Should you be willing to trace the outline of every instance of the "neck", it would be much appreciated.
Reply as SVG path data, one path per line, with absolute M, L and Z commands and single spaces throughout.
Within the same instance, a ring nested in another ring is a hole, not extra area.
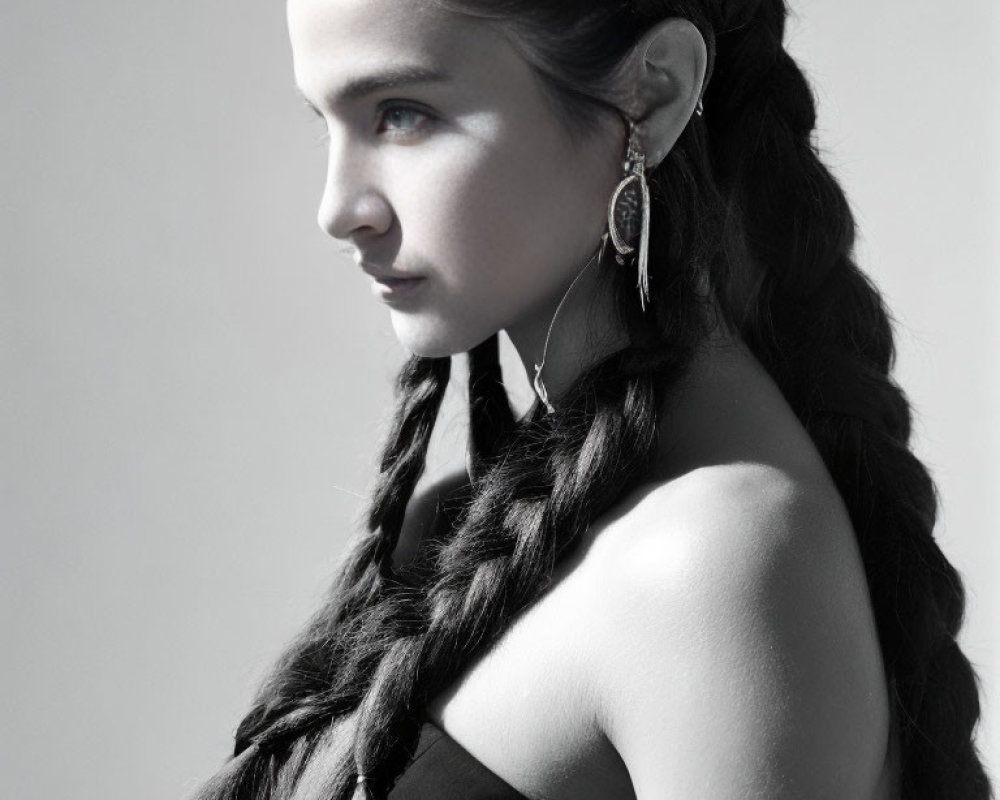
M 628 337 L 618 318 L 612 285 L 600 275 L 600 263 L 596 259 L 574 276 L 564 292 L 542 307 L 534 314 L 507 328 L 507 333 L 520 358 L 529 382 L 534 382 L 536 375 L 535 365 L 542 365 L 540 379 L 548 396 L 548 402 L 558 409 L 560 399 L 577 378 L 602 359 L 628 345 Z

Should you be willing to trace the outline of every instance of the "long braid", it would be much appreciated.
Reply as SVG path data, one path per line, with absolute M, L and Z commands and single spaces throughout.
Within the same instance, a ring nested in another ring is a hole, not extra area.
M 722 191 L 743 213 L 739 221 L 759 273 L 755 295 L 730 311 L 747 343 L 776 380 L 814 440 L 850 512 L 864 562 L 891 693 L 902 758 L 902 797 L 977 800 L 991 793 L 972 741 L 980 707 L 974 673 L 956 642 L 965 603 L 960 579 L 933 539 L 936 496 L 928 473 L 909 449 L 910 411 L 906 399 L 889 375 L 894 355 L 890 323 L 879 294 L 852 261 L 854 226 L 844 194 L 817 157 L 811 138 L 815 123 L 815 105 L 807 81 L 782 44 L 786 11 L 783 0 L 765 0 L 743 6 L 744 18 L 726 21 L 718 38 L 715 71 L 706 99 L 712 154 Z
M 380 470 L 368 516 L 368 528 L 347 555 L 327 601 L 275 667 L 258 694 L 258 699 L 237 728 L 233 759 L 197 796 L 217 800 L 267 796 L 288 778 L 280 767 L 293 753 L 303 763 L 317 738 L 314 734 L 298 739 L 306 731 L 315 732 L 322 721 L 349 712 L 359 703 L 369 680 L 363 667 L 378 665 L 381 649 L 372 645 L 358 618 L 370 619 L 373 606 L 387 619 L 400 616 L 383 597 L 394 594 L 389 561 L 399 535 L 406 505 L 423 468 L 428 444 L 448 382 L 451 359 L 410 358 L 404 365 L 397 380 L 399 404 L 380 462 Z M 351 668 L 336 670 L 342 662 Z

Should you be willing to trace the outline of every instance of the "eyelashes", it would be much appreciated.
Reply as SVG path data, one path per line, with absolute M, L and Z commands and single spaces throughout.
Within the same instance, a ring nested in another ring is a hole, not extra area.
M 404 141 L 424 136 L 438 119 L 435 115 L 425 108 L 408 101 L 389 100 L 380 104 L 377 108 L 375 135 L 398 141 Z M 319 145 L 325 145 L 329 140 L 329 128 L 324 125 L 324 130 L 318 139 Z M 322 122 L 323 116 L 317 112 L 317 115 Z
M 397 101 L 388 101 L 380 106 L 380 115 L 379 130 L 395 138 L 407 138 L 423 133 L 436 119 L 424 109 L 409 103 Z

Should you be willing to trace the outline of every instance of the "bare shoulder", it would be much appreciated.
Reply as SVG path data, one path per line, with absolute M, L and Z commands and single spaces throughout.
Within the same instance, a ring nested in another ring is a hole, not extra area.
M 750 582 L 766 581 L 776 568 L 806 570 L 812 565 L 828 564 L 823 558 L 857 553 L 849 517 L 832 483 L 815 475 L 801 476 L 764 464 L 729 464 L 702 468 L 639 493 L 616 523 L 610 567 L 631 586 L 650 569 L 649 577 L 657 586 L 665 576 L 659 570 L 684 569 L 683 579 L 706 589 L 704 581 L 721 583 L 716 588 L 728 595 Z M 713 591 L 710 595 L 716 600 L 723 599 Z
M 882 772 L 888 736 L 888 705 L 879 649 L 863 571 L 847 512 L 825 475 L 796 476 L 766 465 L 737 464 L 700 469 L 636 496 L 595 540 L 589 568 L 602 573 L 601 600 L 595 610 L 594 665 L 602 728 L 627 765 L 639 799 L 680 796 L 688 798 L 801 797 L 869 798 Z

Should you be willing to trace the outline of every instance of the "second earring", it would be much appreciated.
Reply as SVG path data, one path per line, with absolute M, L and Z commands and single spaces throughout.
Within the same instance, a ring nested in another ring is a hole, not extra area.
M 644 311 L 649 301 L 648 252 L 650 216 L 650 195 L 645 173 L 645 156 L 639 143 L 635 124 L 629 119 L 628 126 L 628 147 L 623 167 L 625 175 L 614 190 L 608 208 L 608 229 L 613 246 L 617 252 L 616 259 L 623 266 L 626 262 L 626 256 L 635 254 L 640 302 Z

